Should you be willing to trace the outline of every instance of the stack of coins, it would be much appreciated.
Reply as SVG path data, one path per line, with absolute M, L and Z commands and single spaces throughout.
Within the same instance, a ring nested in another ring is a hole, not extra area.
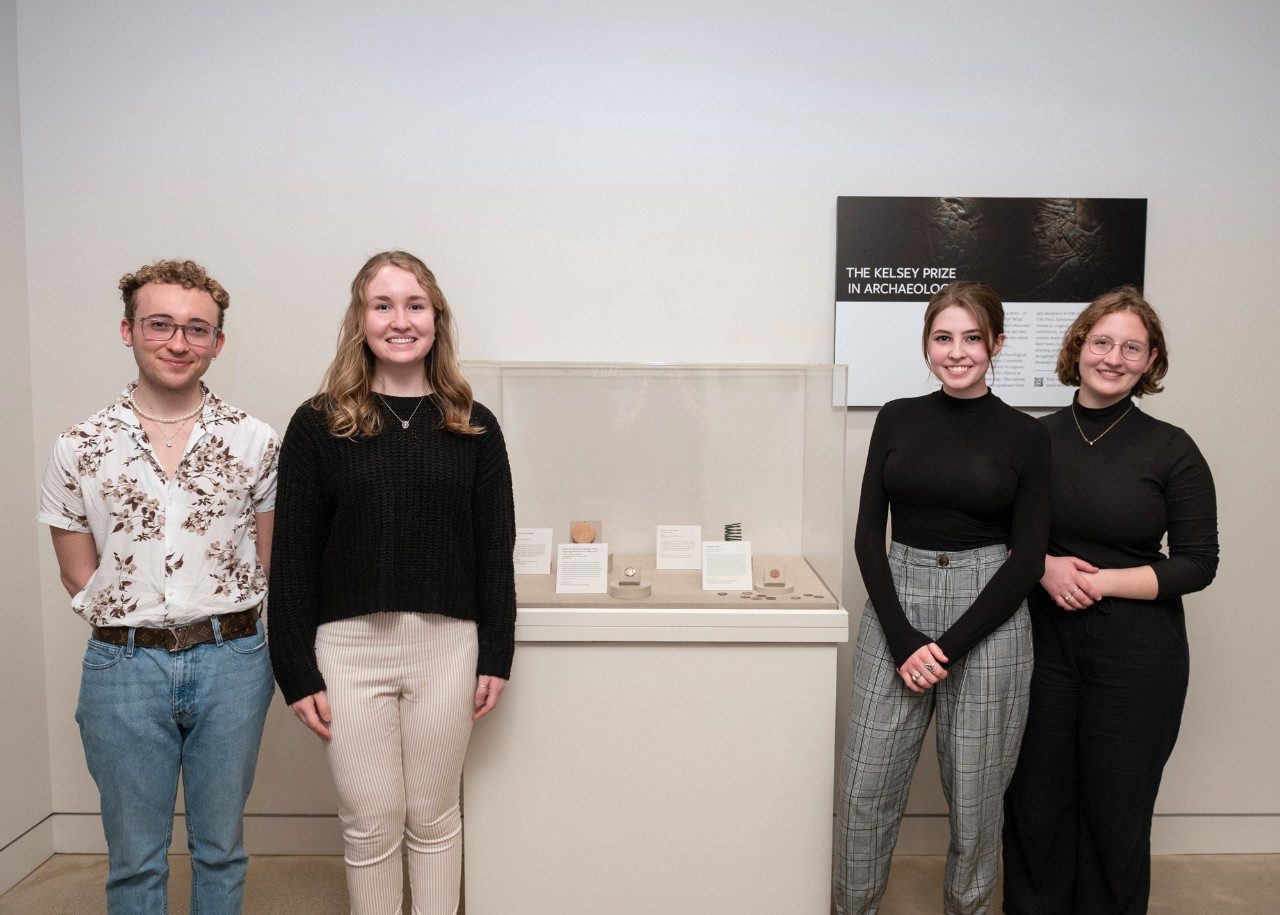
M 724 527 L 725 532 L 724 541 L 742 541 L 742 526 L 740 522 L 726 523 Z

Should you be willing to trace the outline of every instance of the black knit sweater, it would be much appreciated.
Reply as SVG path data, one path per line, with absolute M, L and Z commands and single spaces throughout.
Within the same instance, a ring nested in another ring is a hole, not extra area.
M 854 546 L 865 585 L 896 666 L 900 667 L 912 653 L 932 640 L 909 623 L 894 586 L 885 547 L 885 528 L 892 505 L 892 540 L 924 550 L 958 551 L 999 544 L 1010 547 L 1010 557 L 979 593 L 972 606 L 936 641 L 950 662 L 958 661 L 987 635 L 1010 618 L 1042 574 L 1049 529 L 1050 440 L 1043 425 L 999 400 L 991 391 L 975 399 L 954 398 L 941 390 L 927 396 L 891 401 L 881 409 L 873 429 L 863 481 Z
M 1207 587 L 1216 575 L 1219 557 L 1215 487 L 1209 466 L 1189 435 L 1180 428 L 1146 415 L 1127 398 L 1101 410 L 1082 407 L 1078 402 L 1045 418 L 1053 443 L 1051 555 L 1078 557 L 1106 570 L 1151 565 L 1157 578 L 1159 599 L 1175 598 Z M 1053 603 L 1038 589 L 1036 596 L 1048 607 Z M 1161 542 L 1167 535 L 1168 556 L 1161 550 Z M 1083 436 L 1096 441 L 1091 447 Z
M 382 402 L 383 430 L 371 439 L 353 440 L 335 437 L 327 430 L 323 413 L 306 403 L 295 412 L 281 447 L 269 595 L 270 654 L 275 674 L 287 703 L 326 689 L 315 658 L 315 631 L 323 623 L 384 611 L 429 612 L 478 622 L 478 674 L 508 678 L 513 657 L 516 604 L 513 562 L 515 527 L 511 474 L 502 433 L 492 413 L 476 402 L 470 420 L 487 431 L 478 435 L 462 435 L 441 429 L 441 412 L 428 397 L 406 431 Z M 409 417 L 420 399 L 387 396 L 386 400 L 400 416 Z

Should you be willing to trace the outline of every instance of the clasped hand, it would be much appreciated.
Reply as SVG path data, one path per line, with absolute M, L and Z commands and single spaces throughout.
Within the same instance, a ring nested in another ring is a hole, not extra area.
M 898 669 L 898 673 L 909 690 L 921 694 L 948 676 L 944 666 L 949 660 L 936 643 L 930 643 L 916 650 Z
M 1046 556 L 1044 574 L 1039 582 L 1059 607 L 1065 610 L 1074 611 L 1086 608 L 1103 597 L 1095 577 L 1099 569 L 1081 558 Z

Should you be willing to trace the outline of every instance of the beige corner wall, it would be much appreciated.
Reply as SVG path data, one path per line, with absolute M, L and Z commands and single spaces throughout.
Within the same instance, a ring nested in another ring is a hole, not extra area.
M 424 255 L 458 311 L 465 357 L 508 360 L 817 362 L 831 359 L 835 196 L 844 194 L 1148 196 L 1148 292 L 1167 318 L 1175 360 L 1168 388 L 1149 409 L 1192 431 L 1219 479 L 1224 560 L 1217 584 L 1190 600 L 1194 678 L 1181 741 L 1166 778 L 1156 839 L 1164 851 L 1280 851 L 1280 734 L 1268 699 L 1280 684 L 1267 650 L 1280 642 L 1280 620 L 1269 576 L 1278 435 L 1271 380 L 1280 113 L 1280 8 L 1261 0 L 1215 6 L 1085 3 L 1052 11 L 993 2 L 967 4 L 693 3 L 662 0 L 631 7 L 570 0 L 531 5 L 272 3 L 218 6 L 21 2 L 18 13 L 32 355 L 0 366 L 6 390 L 31 393 L 37 466 L 62 427 L 102 406 L 132 375 L 132 361 L 116 339 L 114 283 L 122 271 L 160 255 L 201 258 L 232 291 L 228 347 L 209 380 L 224 397 L 283 428 L 294 405 L 312 391 L 331 351 L 347 283 L 366 254 L 396 244 Z M 84 625 L 69 613 L 41 535 L 52 788 L 60 848 L 93 848 L 95 799 L 72 719 Z M 257 849 L 333 848 L 333 797 L 320 750 L 277 706 L 270 720 L 249 831 Z M 925 764 L 903 848 L 937 850 L 943 803 Z M 847 529 L 873 414 L 849 414 Z M 27 506 L 7 528 L 6 545 L 28 543 L 35 477 L 27 460 Z M 849 550 L 846 595 L 856 614 L 863 592 Z
M 34 518 L 31 371 L 18 87 L 16 4 L 10 0 L 0 1 L 0 313 L 5 318 L 0 338 L 1 387 L 6 391 L 0 402 L 0 426 L 4 431 L 4 447 L 0 449 L 0 477 L 6 481 L 0 492 L 0 617 L 3 633 L 0 660 L 0 798 L 0 893 L 52 854 L 52 811 L 41 604 Z

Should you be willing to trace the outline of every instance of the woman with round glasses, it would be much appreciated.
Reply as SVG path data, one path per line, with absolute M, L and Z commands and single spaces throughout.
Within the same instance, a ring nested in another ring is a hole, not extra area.
M 1067 330 L 1057 364 L 1058 379 L 1080 389 L 1070 406 L 1045 418 L 1053 440 L 1051 536 L 1044 575 L 1030 597 L 1035 656 L 1028 724 L 1015 774 L 1005 797 L 1004 904 L 1007 913 L 1145 913 L 1149 894 L 1151 819 L 1162 772 L 1177 737 L 1188 681 L 1188 649 L 1181 597 L 1211 583 L 1219 563 L 1214 482 L 1204 458 L 1185 431 L 1141 412 L 1132 399 L 1159 392 L 1168 367 L 1168 351 L 1159 318 L 1138 289 L 1126 285 L 1093 301 Z M 1168 557 L 1160 548 L 1167 536 Z
M 1032 662 L 1026 595 L 1042 571 L 1048 532 L 1049 435 L 1040 423 L 1003 403 L 989 388 L 986 375 L 1004 340 L 1002 303 L 991 288 L 975 282 L 953 282 L 933 297 L 926 309 L 921 339 L 926 362 L 942 386 L 930 395 L 891 401 L 878 414 L 867 455 L 854 546 L 870 600 L 862 615 L 853 666 L 854 688 L 842 768 L 835 846 L 834 896 L 840 915 L 876 912 L 883 894 L 913 772 L 931 719 L 936 716 L 936 738 L 943 788 L 951 810 L 951 835 L 943 894 L 945 913 L 985 912 L 995 889 L 1003 791 L 1013 773 L 1025 718 Z M 885 532 L 891 510 L 893 543 L 886 551 Z
M 296 717 L 325 741 L 340 805 L 351 913 L 375 915 L 402 911 L 402 844 L 406 845 L 413 912 L 457 912 L 461 863 L 460 776 L 472 723 L 493 709 L 508 678 L 513 656 L 516 605 L 513 563 L 515 532 L 511 473 L 501 431 L 493 414 L 476 401 L 457 363 L 451 310 L 430 269 L 412 254 L 391 250 L 371 257 L 354 278 L 335 357 L 317 394 L 294 412 L 280 454 L 270 598 L 270 652 L 277 680 Z

